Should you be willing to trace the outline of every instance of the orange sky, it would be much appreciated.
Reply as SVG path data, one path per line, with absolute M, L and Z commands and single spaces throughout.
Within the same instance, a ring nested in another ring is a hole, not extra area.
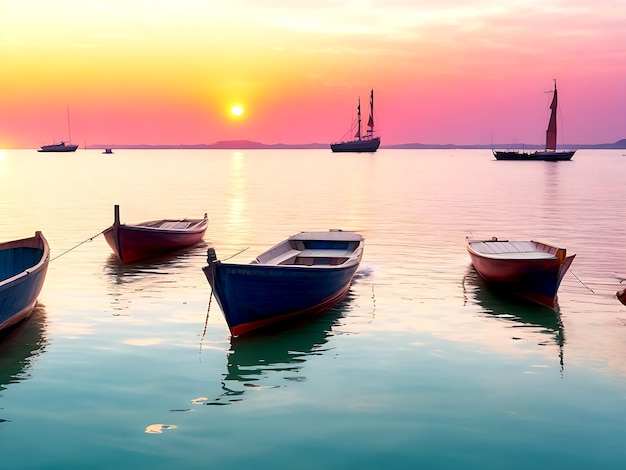
M 333 1 L 237 0 L 226 2 L 179 0 L 124 1 L 118 0 L 0 0 L 0 147 L 32 148 L 68 137 L 66 109 L 70 109 L 72 141 L 79 144 L 192 144 L 244 138 L 265 143 L 326 143 L 340 139 L 349 128 L 359 95 L 365 107 L 370 88 L 375 90 L 377 127 L 384 145 L 413 142 L 437 144 L 543 143 L 551 88 L 556 77 L 559 90 L 559 143 L 604 143 L 626 138 L 626 3 L 621 0 L 516 0 L 512 1 L 414 0 Z M 245 111 L 239 118 L 232 115 L 229 110 L 238 103 Z

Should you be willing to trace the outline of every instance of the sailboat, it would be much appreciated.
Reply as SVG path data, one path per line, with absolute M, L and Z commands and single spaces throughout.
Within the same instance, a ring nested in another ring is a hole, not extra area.
M 68 131 L 70 144 L 66 144 L 63 140 L 59 143 L 55 143 L 41 146 L 38 152 L 73 152 L 77 150 L 79 144 L 71 144 L 71 135 L 69 113 L 69 106 L 67 109 Z
M 558 161 L 571 160 L 576 150 L 568 150 L 556 151 L 557 131 L 557 123 L 556 119 L 557 111 L 557 94 L 556 79 L 554 83 L 553 97 L 550 106 L 551 113 L 546 133 L 546 142 L 545 149 L 533 152 L 529 152 L 505 150 L 493 150 L 493 154 L 497 160 L 523 160 Z
M 374 97 L 373 90 L 371 90 L 370 97 L 370 112 L 367 126 L 368 128 L 364 136 L 361 133 L 361 116 L 360 97 L 358 101 L 357 112 L 357 130 L 353 140 L 334 143 L 330 144 L 332 152 L 376 152 L 380 144 L 380 136 L 374 136 L 374 120 L 373 116 L 374 102 Z

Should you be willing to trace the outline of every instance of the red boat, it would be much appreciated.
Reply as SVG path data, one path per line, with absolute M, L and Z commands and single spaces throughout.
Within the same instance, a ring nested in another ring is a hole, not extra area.
M 517 241 L 499 240 L 495 237 L 488 240 L 468 240 L 467 247 L 472 263 L 480 276 L 493 286 L 518 295 L 543 305 L 554 308 L 556 301 L 556 295 L 562 279 L 576 255 L 566 256 L 566 249 L 535 241 Z
M 120 224 L 119 205 L 114 205 L 114 224 L 103 232 L 105 239 L 119 260 L 125 263 L 162 254 L 194 245 L 201 241 L 206 231 L 208 224 L 208 218 L 206 212 L 203 219 L 166 219 L 144 222 L 134 225 Z

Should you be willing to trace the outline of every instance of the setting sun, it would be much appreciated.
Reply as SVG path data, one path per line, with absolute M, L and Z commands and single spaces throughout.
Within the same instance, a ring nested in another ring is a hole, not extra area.
M 231 107 L 231 114 L 235 116 L 240 116 L 242 115 L 244 111 L 242 107 L 238 105 Z

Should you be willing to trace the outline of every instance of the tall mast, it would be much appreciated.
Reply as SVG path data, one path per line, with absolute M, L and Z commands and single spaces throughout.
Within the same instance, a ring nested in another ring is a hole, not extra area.
M 550 107 L 551 113 L 549 122 L 548 127 L 546 131 L 546 150 L 556 150 L 557 132 L 557 108 L 558 100 L 557 96 L 556 79 L 554 79 L 554 85 L 553 98 Z
M 369 127 L 368 131 L 368 135 L 372 135 L 374 131 L 374 121 L 373 114 L 374 100 L 373 89 L 371 90 L 370 99 L 370 111 L 368 123 L 368 127 Z
M 361 138 L 361 113 L 360 102 L 360 98 L 359 96 L 357 110 L 359 111 L 357 112 L 358 118 L 358 123 L 357 132 L 355 136 L 360 142 Z
M 70 120 L 69 115 L 69 106 L 67 106 L 67 117 L 68 127 L 69 143 L 71 144 L 72 141 L 71 136 Z

